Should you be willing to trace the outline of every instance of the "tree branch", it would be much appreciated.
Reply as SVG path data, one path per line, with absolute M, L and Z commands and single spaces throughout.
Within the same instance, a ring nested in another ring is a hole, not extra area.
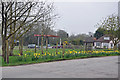
M 21 18 L 32 6 L 32 4 L 28 9 L 27 7 L 27 11 L 26 9 L 22 14 L 23 15 L 18 16 L 20 17 L 18 18 L 12 22 L 7 25 L 7 27 L 13 23 Z

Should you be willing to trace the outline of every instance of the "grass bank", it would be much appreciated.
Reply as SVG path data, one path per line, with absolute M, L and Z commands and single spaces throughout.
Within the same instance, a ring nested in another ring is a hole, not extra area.
M 22 65 L 29 64 L 40 63 L 44 62 L 59 61 L 63 60 L 76 59 L 87 58 L 94 57 L 109 56 L 116 56 L 120 55 L 119 51 L 115 50 L 117 51 L 109 50 L 101 50 L 85 51 L 81 51 L 78 49 L 72 50 L 74 49 L 66 49 L 64 55 L 62 49 L 58 49 L 58 53 L 56 53 L 56 49 L 48 49 L 48 51 L 43 50 L 45 51 L 44 52 L 42 55 L 41 50 L 37 50 L 36 54 L 34 51 L 34 49 L 24 49 L 23 54 L 24 55 L 20 55 L 18 49 L 15 49 L 14 52 L 15 55 L 19 55 L 17 56 L 9 56 L 9 64 L 8 64 L 4 62 L 2 57 L 0 55 L 0 62 L 2 59 L 2 64 L 0 64 L 0 66 L 13 66 Z

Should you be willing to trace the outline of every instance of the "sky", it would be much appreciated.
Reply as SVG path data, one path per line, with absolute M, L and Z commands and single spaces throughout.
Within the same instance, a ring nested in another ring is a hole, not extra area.
M 54 2 L 55 8 L 55 13 L 57 13 L 58 14 L 60 18 L 56 20 L 56 24 L 54 28 L 56 30 L 60 30 L 60 29 L 64 30 L 70 34 L 68 35 L 75 34 L 81 34 L 83 33 L 87 34 L 89 32 L 93 32 L 93 33 L 97 30 L 97 26 L 96 28 L 95 25 L 108 16 L 112 14 L 117 14 L 118 12 L 118 1 L 120 0 L 52 0 L 50 1 Z M 39 1 L 37 0 L 32 0 L 35 1 Z M 49 1 L 51 0 L 47 0 Z
M 54 2 L 55 8 L 55 13 L 57 13 L 58 14 L 60 18 L 56 20 L 55 30 L 59 30 L 60 29 L 64 30 L 70 34 L 70 35 L 73 34 L 83 34 L 83 33 L 87 34 L 88 32 L 92 32 L 94 33 L 96 31 L 97 27 L 95 27 L 95 25 L 108 16 L 112 15 L 113 14 L 117 14 L 118 12 L 118 2 L 93 2 L 95 1 L 91 2 L 73 2 L 75 1 L 71 2 L 67 1 L 65 2 Z

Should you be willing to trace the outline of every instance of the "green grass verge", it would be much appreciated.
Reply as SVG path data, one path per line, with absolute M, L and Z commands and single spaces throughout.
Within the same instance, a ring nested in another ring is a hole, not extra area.
M 48 52 L 45 51 L 45 48 L 44 50 L 44 54 L 41 54 L 41 50 L 37 50 L 37 52 L 38 53 L 34 53 L 34 49 L 28 49 L 23 51 L 23 55 L 21 56 L 9 56 L 9 64 L 5 63 L 2 57 L 0 55 L 0 61 L 2 61 L 0 65 L 1 66 L 15 66 L 19 65 L 32 64 L 38 63 L 49 62 L 56 61 L 67 60 L 74 59 L 89 58 L 94 57 L 109 56 L 116 56 L 120 55 L 120 53 L 118 51 L 108 50 L 94 51 L 96 52 L 90 51 L 87 52 L 81 51 L 78 49 L 73 50 L 71 49 L 66 49 L 64 54 L 64 58 L 63 56 L 62 49 L 58 49 L 58 54 L 56 54 L 56 49 L 48 49 Z M 16 49 L 13 51 L 15 55 L 18 55 L 19 53 L 20 52 Z M 37 54 L 37 57 L 36 55 Z M 41 55 L 38 55 L 39 54 Z

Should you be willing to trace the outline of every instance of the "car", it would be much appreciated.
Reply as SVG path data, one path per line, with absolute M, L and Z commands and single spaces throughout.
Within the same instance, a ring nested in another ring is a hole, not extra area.
M 63 48 L 63 46 L 62 45 L 58 45 L 57 48 Z M 56 46 L 52 46 L 52 48 L 56 48 Z
M 48 47 L 50 47 L 50 44 L 48 44 Z
M 29 43 L 28 48 L 35 48 L 35 44 L 30 44 Z M 40 47 L 36 45 L 36 48 L 40 48 Z

